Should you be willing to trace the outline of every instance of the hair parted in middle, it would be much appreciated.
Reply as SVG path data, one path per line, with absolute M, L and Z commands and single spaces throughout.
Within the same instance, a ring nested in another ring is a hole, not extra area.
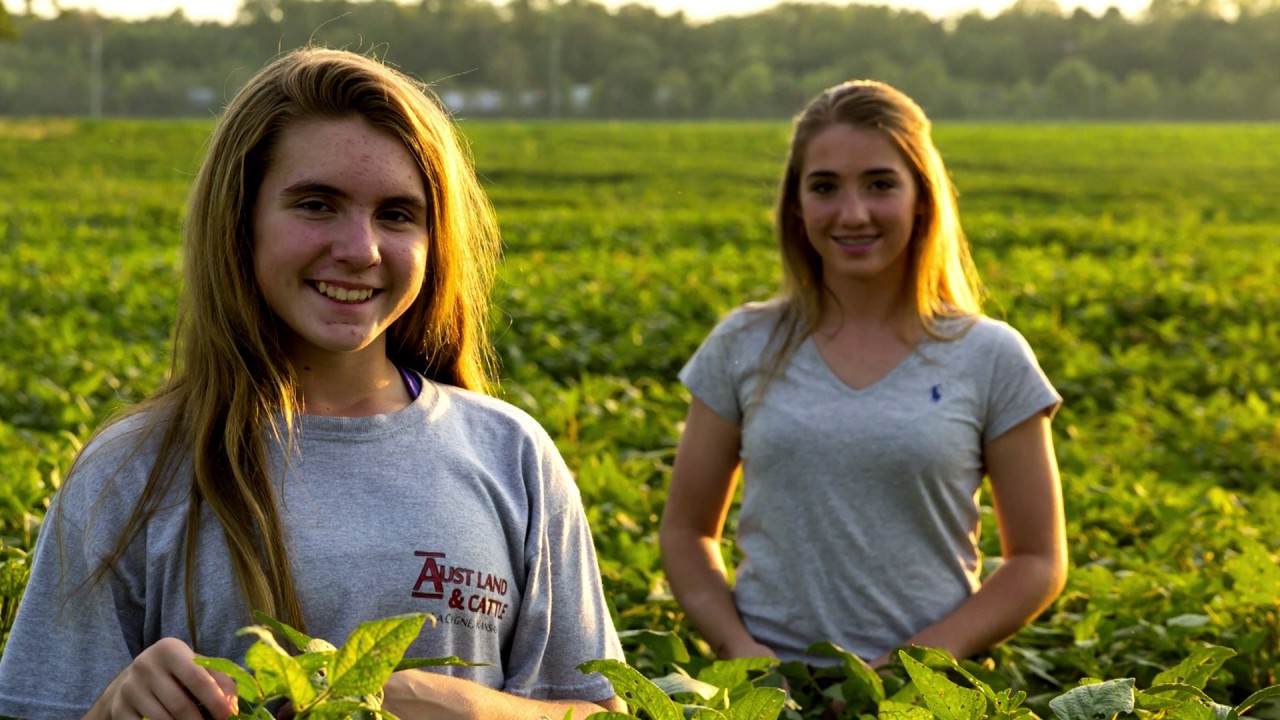
M 427 272 L 416 300 L 387 330 L 387 354 L 396 364 L 422 372 L 428 379 L 478 391 L 489 390 L 494 362 L 488 331 L 491 286 L 501 247 L 496 216 L 475 175 L 471 157 L 451 119 L 426 86 L 373 58 L 347 51 L 308 47 L 282 54 L 253 76 L 229 103 L 217 124 L 190 196 L 185 224 L 184 279 L 175 331 L 173 363 L 166 385 L 115 420 L 147 414 L 150 430 L 158 434 L 157 456 L 145 487 L 110 556 L 104 559 L 94 578 L 110 571 L 171 490 L 186 488 L 185 467 L 191 472 L 186 538 L 186 590 L 188 623 L 195 647 L 194 564 L 202 507 L 208 507 L 220 524 L 230 553 L 233 573 L 250 610 L 259 610 L 301 629 L 305 627 L 290 564 L 289 544 L 277 506 L 278 479 L 270 476 L 267 443 L 273 439 L 292 448 L 296 415 L 301 407 L 297 377 L 282 346 L 279 323 L 258 286 L 253 261 L 252 213 L 259 189 L 284 132 L 300 123 L 358 117 L 402 142 L 420 169 L 427 200 Z
M 771 377 L 798 346 L 819 324 L 825 288 L 821 258 L 808 239 L 800 209 L 801 176 L 806 153 L 813 138 L 830 127 L 840 125 L 881 131 L 902 156 L 918 189 L 918 208 L 908 246 L 908 275 L 904 295 L 924 331 L 937 338 L 951 337 L 941 328 L 940 319 L 977 316 L 982 309 L 982 289 L 959 218 L 955 189 L 932 138 L 931 123 L 919 105 L 904 93 L 880 81 L 850 80 L 824 90 L 797 115 L 775 209 L 775 230 L 782 258 L 784 274 L 783 286 L 776 300 L 783 307 L 771 343 L 775 351 L 766 374 Z
M 346 51 L 307 47 L 286 54 L 263 69 L 234 97 L 210 143 L 208 156 L 194 187 L 187 223 L 187 261 L 201 270 L 189 274 L 186 312 L 196 317 L 211 309 L 205 302 L 234 289 L 228 300 L 255 307 L 220 307 L 221 315 L 251 331 L 268 326 L 269 311 L 256 286 L 252 265 L 252 210 L 261 182 L 283 131 L 298 122 L 358 116 L 404 143 L 421 171 L 429 205 L 428 271 L 422 291 L 410 309 L 389 328 L 388 355 L 399 364 L 421 371 L 431 379 L 470 389 L 488 389 L 493 360 L 487 332 L 490 290 L 500 248 L 496 218 L 452 122 L 426 86 L 376 60 Z M 199 317 L 200 324 L 216 318 Z

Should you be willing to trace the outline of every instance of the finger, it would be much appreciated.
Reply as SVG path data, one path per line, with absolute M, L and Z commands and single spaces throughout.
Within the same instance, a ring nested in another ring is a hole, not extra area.
M 224 720 L 237 712 L 238 702 L 237 693 L 234 681 L 226 675 L 208 670 L 189 661 L 174 668 L 174 676 L 183 689 L 183 693 L 196 712 L 195 720 L 199 720 L 205 713 L 214 720 Z
M 230 716 L 238 714 L 238 698 L 233 694 L 228 696 L 222 688 L 214 684 L 212 692 L 197 694 L 189 689 L 184 690 L 185 702 L 189 704 L 191 711 L 191 720 L 227 720 Z M 184 716 L 179 720 L 187 720 L 185 713 L 186 705 L 184 705 Z
M 218 686 L 225 696 L 230 697 L 238 697 L 238 688 L 234 679 L 230 676 L 220 672 L 214 671 L 209 671 L 209 673 L 214 679 Z
M 169 689 L 144 684 L 130 683 L 122 686 L 111 713 L 112 720 L 188 720 L 177 718 L 162 696 L 173 689 L 172 685 Z
M 238 705 L 238 688 L 234 679 L 223 673 L 213 671 L 209 671 L 226 700 L 227 704 L 228 715 L 234 715 L 239 714 Z M 223 717 L 217 712 L 211 712 L 208 714 L 215 720 L 223 720 Z
M 161 688 L 157 688 L 156 696 L 170 717 L 176 720 L 203 720 L 199 701 L 184 687 L 176 682 Z M 159 720 L 148 715 L 146 720 Z

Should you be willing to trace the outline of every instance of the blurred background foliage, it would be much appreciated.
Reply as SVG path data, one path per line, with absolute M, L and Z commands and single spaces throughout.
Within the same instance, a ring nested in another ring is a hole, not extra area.
M 975 12 L 945 19 L 869 4 L 782 3 L 763 11 L 699 22 L 680 13 L 664 14 L 636 3 L 612 9 L 591 0 L 418 0 L 243 0 L 233 23 L 192 22 L 179 11 L 165 17 L 131 22 L 69 9 L 52 18 L 34 13 L 30 0 L 0 16 L 0 37 L 10 25 L 9 42 L 0 42 L 0 115 L 209 116 L 260 66 L 277 52 L 310 42 L 374 53 L 431 84 L 461 116 L 633 118 L 784 118 L 822 88 L 856 76 L 889 81 L 918 99 L 932 117 L 1018 120 L 1052 118 L 1238 120 L 1280 120 L 1280 0 L 1152 0 L 1144 12 L 1129 18 L 1113 8 L 1095 15 L 1081 8 L 1067 13 L 1053 0 L 1018 0 L 993 17 Z

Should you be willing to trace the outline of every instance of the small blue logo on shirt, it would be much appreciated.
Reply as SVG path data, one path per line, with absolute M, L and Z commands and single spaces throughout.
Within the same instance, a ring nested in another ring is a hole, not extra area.
M 930 393 L 931 399 L 934 403 L 939 402 L 942 397 L 940 389 L 940 385 L 936 384 L 931 387 Z

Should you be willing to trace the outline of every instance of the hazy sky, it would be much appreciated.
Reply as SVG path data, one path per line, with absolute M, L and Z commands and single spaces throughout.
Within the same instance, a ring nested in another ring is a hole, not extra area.
M 95 9 L 103 16 L 136 19 L 168 14 L 181 7 L 190 19 L 229 22 L 234 16 L 240 4 L 239 0 L 59 0 L 63 8 Z M 683 9 L 687 16 L 696 19 L 705 19 L 727 14 L 745 14 L 774 5 L 777 0 L 641 0 L 640 4 L 651 6 L 664 13 Z M 863 4 L 881 4 L 924 11 L 937 18 L 953 16 L 975 8 L 990 16 L 1012 4 L 1013 0 L 867 0 Z M 1149 0 L 1059 0 L 1060 6 L 1069 11 L 1080 6 L 1097 15 L 1113 4 L 1127 16 L 1134 17 L 1149 5 Z M 33 6 L 36 12 L 47 15 L 53 9 L 51 0 L 35 0 Z M 19 11 L 23 6 L 22 0 L 3 0 L 11 13 Z M 615 7 L 624 4 L 624 0 L 605 0 L 604 4 Z

